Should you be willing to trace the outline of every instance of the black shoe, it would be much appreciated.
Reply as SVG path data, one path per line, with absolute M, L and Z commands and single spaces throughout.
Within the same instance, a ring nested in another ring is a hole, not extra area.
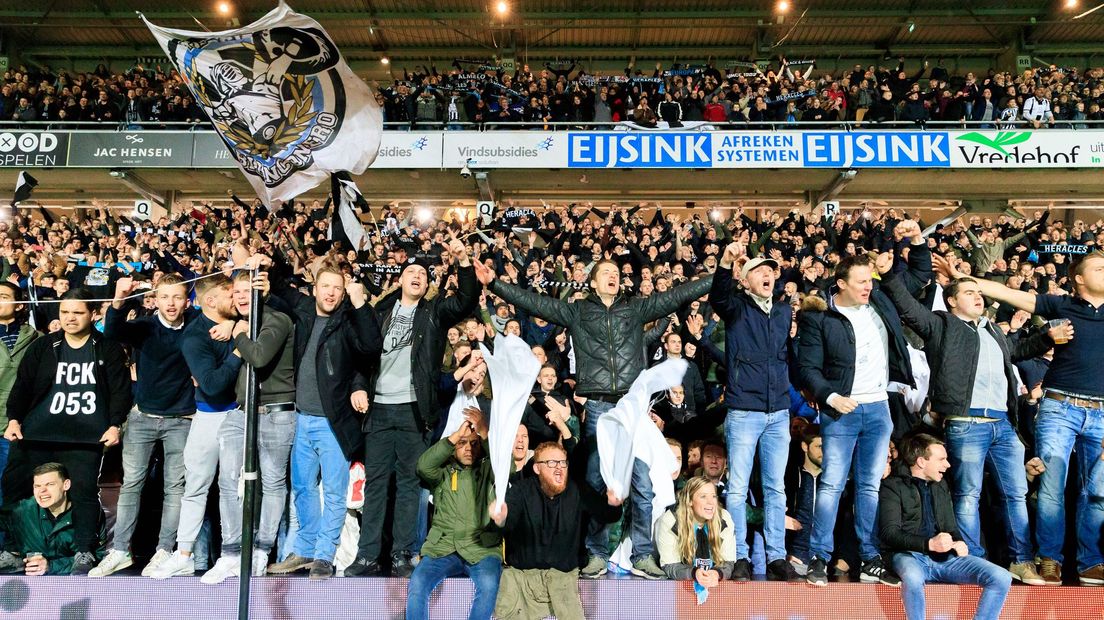
M 87 576 L 91 569 L 95 567 L 97 562 L 94 554 L 87 552 L 78 552 L 74 558 L 70 575 L 77 576 Z
M 412 554 L 408 552 L 401 552 L 392 555 L 392 563 L 391 576 L 399 578 L 409 578 L 414 570 L 414 565 L 412 561 Z
M 309 579 L 314 580 L 324 580 L 333 577 L 335 571 L 332 563 L 326 560 L 317 559 L 313 563 L 309 573 Z
M 353 563 L 343 570 L 344 577 L 375 577 L 379 576 L 383 573 L 377 561 L 369 561 L 364 558 L 358 557 Z
M 826 562 L 818 558 L 813 558 L 810 563 L 806 576 L 806 580 L 810 585 L 819 586 L 826 586 L 828 582 L 827 575 L 827 569 Z
M 860 575 L 860 581 L 864 583 L 879 583 L 893 587 L 899 587 L 901 582 L 899 578 L 887 567 L 883 564 L 882 557 L 878 556 L 863 563 Z
M 748 559 L 741 559 L 736 561 L 732 573 L 731 580 L 739 582 L 747 582 L 751 580 L 751 566 Z
M 769 563 L 766 572 L 768 581 L 774 581 L 793 582 L 802 581 L 802 577 L 796 571 L 789 561 L 782 559 L 778 559 Z

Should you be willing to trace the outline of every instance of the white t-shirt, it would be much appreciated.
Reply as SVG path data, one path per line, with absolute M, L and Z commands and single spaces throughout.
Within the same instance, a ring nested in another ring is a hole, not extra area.
M 854 307 L 837 307 L 836 309 L 848 319 L 853 327 L 856 339 L 855 372 L 850 398 L 862 405 L 887 400 L 888 372 L 888 333 L 882 320 L 873 307 L 868 304 Z

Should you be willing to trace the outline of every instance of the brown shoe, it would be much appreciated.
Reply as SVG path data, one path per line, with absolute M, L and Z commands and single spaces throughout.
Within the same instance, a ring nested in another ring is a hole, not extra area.
M 1079 573 L 1080 583 L 1083 586 L 1099 586 L 1104 585 L 1104 564 L 1099 564 Z
M 1014 579 L 1028 585 L 1047 585 L 1044 579 L 1037 573 L 1035 563 L 1031 561 L 1024 561 L 1026 562 L 1015 563 L 1010 566 L 1008 571 L 1012 573 Z
M 1062 585 L 1061 568 L 1061 564 L 1054 560 L 1045 557 L 1041 559 L 1040 568 L 1040 575 L 1047 586 L 1058 586 Z
M 302 557 L 292 553 L 283 561 L 269 566 L 267 572 L 271 575 L 281 575 L 290 574 L 303 569 L 310 569 L 314 563 L 313 559 Z

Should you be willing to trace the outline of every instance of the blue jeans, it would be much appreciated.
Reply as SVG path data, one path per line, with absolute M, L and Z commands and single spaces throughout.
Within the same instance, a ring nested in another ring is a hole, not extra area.
M 985 550 L 981 544 L 979 510 L 979 502 L 985 469 L 988 468 L 1002 495 L 1006 529 L 1011 554 L 1017 563 L 1033 560 L 1026 500 L 1027 484 L 1024 462 L 1025 448 L 1008 420 L 1006 413 L 988 410 L 985 417 L 1004 417 L 997 422 L 948 421 L 945 432 L 955 492 L 954 505 L 956 518 L 960 532 L 972 556 L 985 557 Z
M 1081 490 L 1077 507 L 1078 563 L 1079 572 L 1104 562 L 1104 554 L 1100 551 L 1101 531 L 1104 526 L 1104 501 L 1099 484 L 1093 489 L 1093 480 L 1099 481 L 1104 472 L 1100 472 L 1101 442 L 1104 437 L 1104 408 L 1086 408 L 1044 397 L 1037 416 L 1035 432 L 1037 451 L 1047 470 L 1041 475 L 1038 497 L 1036 539 L 1040 556 L 1062 562 L 1062 550 L 1065 534 L 1065 489 L 1071 452 L 1076 447 Z
M 496 556 L 490 556 L 474 564 L 470 564 L 462 559 L 456 552 L 440 558 L 424 555 L 416 567 L 409 581 L 406 620 L 428 620 L 430 596 L 434 589 L 446 578 L 462 576 L 469 576 L 473 581 L 475 592 L 469 614 L 469 620 L 486 620 L 491 618 L 496 602 L 502 568 L 502 560 Z
M 822 416 L 823 468 L 818 487 L 810 545 L 810 550 L 813 557 L 829 562 L 833 549 L 833 536 L 839 501 L 851 470 L 854 456 L 855 512 L 855 527 L 861 559 L 867 561 L 879 556 L 879 543 L 875 531 L 880 483 L 887 464 L 889 441 L 893 430 L 887 400 L 874 403 L 861 404 L 851 413 L 842 415 L 838 420 L 826 415 Z
M 333 562 L 346 514 L 346 499 L 350 466 L 326 418 L 299 413 L 291 458 L 293 495 L 299 526 L 293 552 L 302 557 Z M 321 480 L 323 498 L 319 496 L 319 480 Z
M 634 563 L 653 554 L 654 550 L 651 529 L 651 503 L 654 496 L 649 475 L 649 468 L 638 459 L 634 461 L 629 498 L 631 502 L 631 521 L 629 535 L 632 546 L 632 554 L 631 559 Z M 586 545 L 589 555 L 605 559 L 609 558 L 609 525 L 593 521 L 589 524 Z M 602 414 L 614 408 L 613 404 L 591 399 L 585 404 L 586 412 L 585 437 L 592 437 L 596 433 L 597 423 Z M 588 458 L 586 480 L 597 491 L 604 494 L 606 487 L 600 472 L 599 454 L 596 449 Z
M 749 559 L 749 550 L 747 539 L 746 501 L 755 452 L 758 444 L 764 503 L 764 533 L 767 562 L 786 558 L 785 537 L 786 501 L 784 479 L 789 453 L 789 413 L 786 409 L 769 413 L 730 409 L 725 421 L 725 436 L 728 450 L 729 486 L 727 493 L 727 508 L 735 525 L 736 559 Z
M 924 583 L 931 582 L 958 584 L 975 584 L 981 586 L 983 590 L 974 616 L 975 620 L 998 620 L 1012 580 L 1012 575 L 1006 570 L 981 558 L 973 556 L 954 556 L 939 563 L 925 554 L 917 552 L 893 554 L 893 566 L 902 581 L 902 600 L 908 620 L 925 620 L 925 602 Z

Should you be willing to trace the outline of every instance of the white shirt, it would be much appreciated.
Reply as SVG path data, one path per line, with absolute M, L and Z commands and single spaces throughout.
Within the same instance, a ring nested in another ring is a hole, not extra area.
M 862 405 L 887 400 L 888 372 L 888 333 L 882 320 L 872 306 L 867 305 L 848 307 L 837 306 L 836 309 L 850 321 L 855 333 L 855 374 L 849 397 Z

